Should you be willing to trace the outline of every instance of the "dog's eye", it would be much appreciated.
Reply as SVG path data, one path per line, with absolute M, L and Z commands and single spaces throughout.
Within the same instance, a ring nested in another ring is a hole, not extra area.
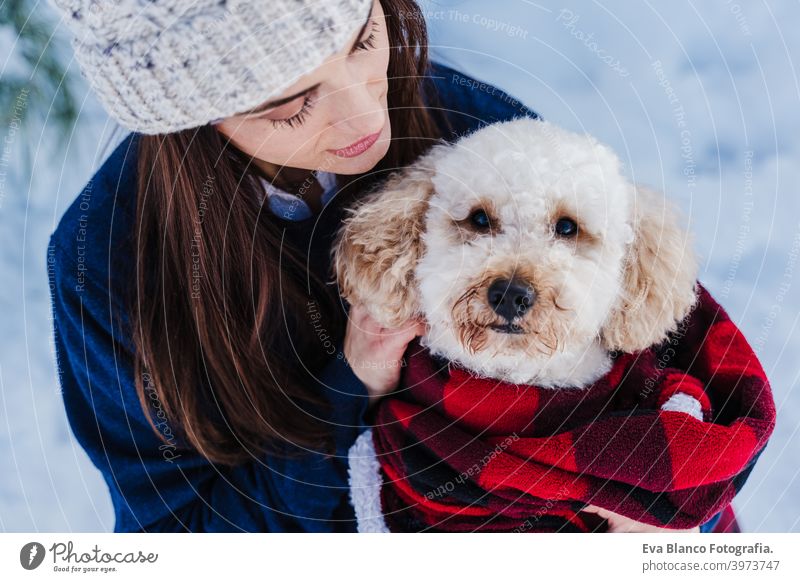
M 470 216 L 470 220 L 473 225 L 477 228 L 483 230 L 491 228 L 491 222 L 489 217 L 487 213 L 482 209 L 477 209 L 472 212 Z
M 576 222 L 570 218 L 562 217 L 556 222 L 555 227 L 555 233 L 560 236 L 569 237 L 575 236 L 578 232 L 578 226 Z

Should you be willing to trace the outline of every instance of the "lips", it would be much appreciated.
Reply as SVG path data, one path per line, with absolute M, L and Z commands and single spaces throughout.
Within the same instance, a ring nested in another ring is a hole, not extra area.
M 524 330 L 521 326 L 510 323 L 500 325 L 490 325 L 489 328 L 499 333 L 512 334 L 525 334 Z
M 339 157 L 352 158 L 362 154 L 375 144 L 381 134 L 381 130 L 376 133 L 366 136 L 344 148 L 333 150 L 329 150 Z

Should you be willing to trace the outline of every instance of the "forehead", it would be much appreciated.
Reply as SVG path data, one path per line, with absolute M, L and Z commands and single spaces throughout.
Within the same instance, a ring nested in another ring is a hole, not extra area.
M 504 223 L 509 224 L 543 219 L 557 212 L 563 212 L 599 225 L 626 215 L 628 207 L 625 182 L 619 171 L 616 159 L 609 157 L 607 150 L 598 148 L 588 140 L 556 141 L 541 135 L 526 135 L 516 141 L 507 137 L 488 134 L 487 138 L 458 143 L 436 164 L 432 180 L 436 191 L 434 204 L 456 219 L 464 218 L 477 206 L 489 204 Z M 471 137 L 481 138 L 481 132 Z

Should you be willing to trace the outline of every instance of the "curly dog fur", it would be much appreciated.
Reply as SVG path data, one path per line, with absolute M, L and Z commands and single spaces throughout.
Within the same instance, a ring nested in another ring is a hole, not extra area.
M 334 263 L 341 294 L 351 303 L 362 303 L 383 326 L 396 326 L 413 316 L 423 316 L 429 325 L 422 342 L 432 351 L 481 375 L 509 382 L 554 387 L 580 387 L 590 384 L 610 369 L 610 351 L 636 352 L 658 343 L 686 316 L 696 301 L 697 261 L 677 215 L 659 192 L 629 182 L 621 173 L 621 163 L 613 151 L 590 136 L 574 133 L 540 120 L 522 118 L 487 126 L 451 144 L 437 144 L 414 164 L 393 174 L 380 188 L 350 210 L 334 247 Z M 497 294 L 498 284 L 516 290 L 514 312 L 497 307 L 512 299 Z

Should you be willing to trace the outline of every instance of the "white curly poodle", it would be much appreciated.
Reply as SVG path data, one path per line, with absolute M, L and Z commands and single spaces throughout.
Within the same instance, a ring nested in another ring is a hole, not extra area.
M 590 136 L 573 133 L 541 120 L 522 118 L 486 126 L 451 145 L 437 144 L 415 164 L 394 174 L 380 190 L 369 195 L 348 216 L 333 250 L 340 291 L 349 302 L 364 304 L 375 319 L 391 327 L 412 316 L 423 316 L 430 326 L 421 343 L 433 352 L 483 376 L 514 383 L 556 387 L 588 386 L 610 369 L 610 350 L 634 352 L 658 343 L 683 319 L 696 301 L 696 261 L 687 236 L 662 194 L 630 183 L 621 173 L 617 155 Z
M 413 165 L 398 172 L 350 212 L 334 246 L 334 262 L 341 294 L 350 302 L 363 304 L 378 321 L 391 328 L 413 316 L 425 317 L 429 328 L 420 343 L 431 351 L 479 375 L 511 383 L 557 388 L 580 388 L 591 384 L 611 369 L 611 351 L 636 352 L 661 342 L 696 304 L 696 261 L 687 235 L 664 197 L 652 190 L 632 185 L 622 174 L 616 154 L 590 136 L 573 133 L 543 121 L 523 118 L 487 126 L 450 145 L 438 144 Z M 349 452 L 351 496 L 360 532 L 387 532 L 380 501 L 381 477 L 370 430 L 361 435 Z M 701 405 L 694 397 L 680 393 L 671 396 L 662 408 L 681 411 L 702 419 Z

